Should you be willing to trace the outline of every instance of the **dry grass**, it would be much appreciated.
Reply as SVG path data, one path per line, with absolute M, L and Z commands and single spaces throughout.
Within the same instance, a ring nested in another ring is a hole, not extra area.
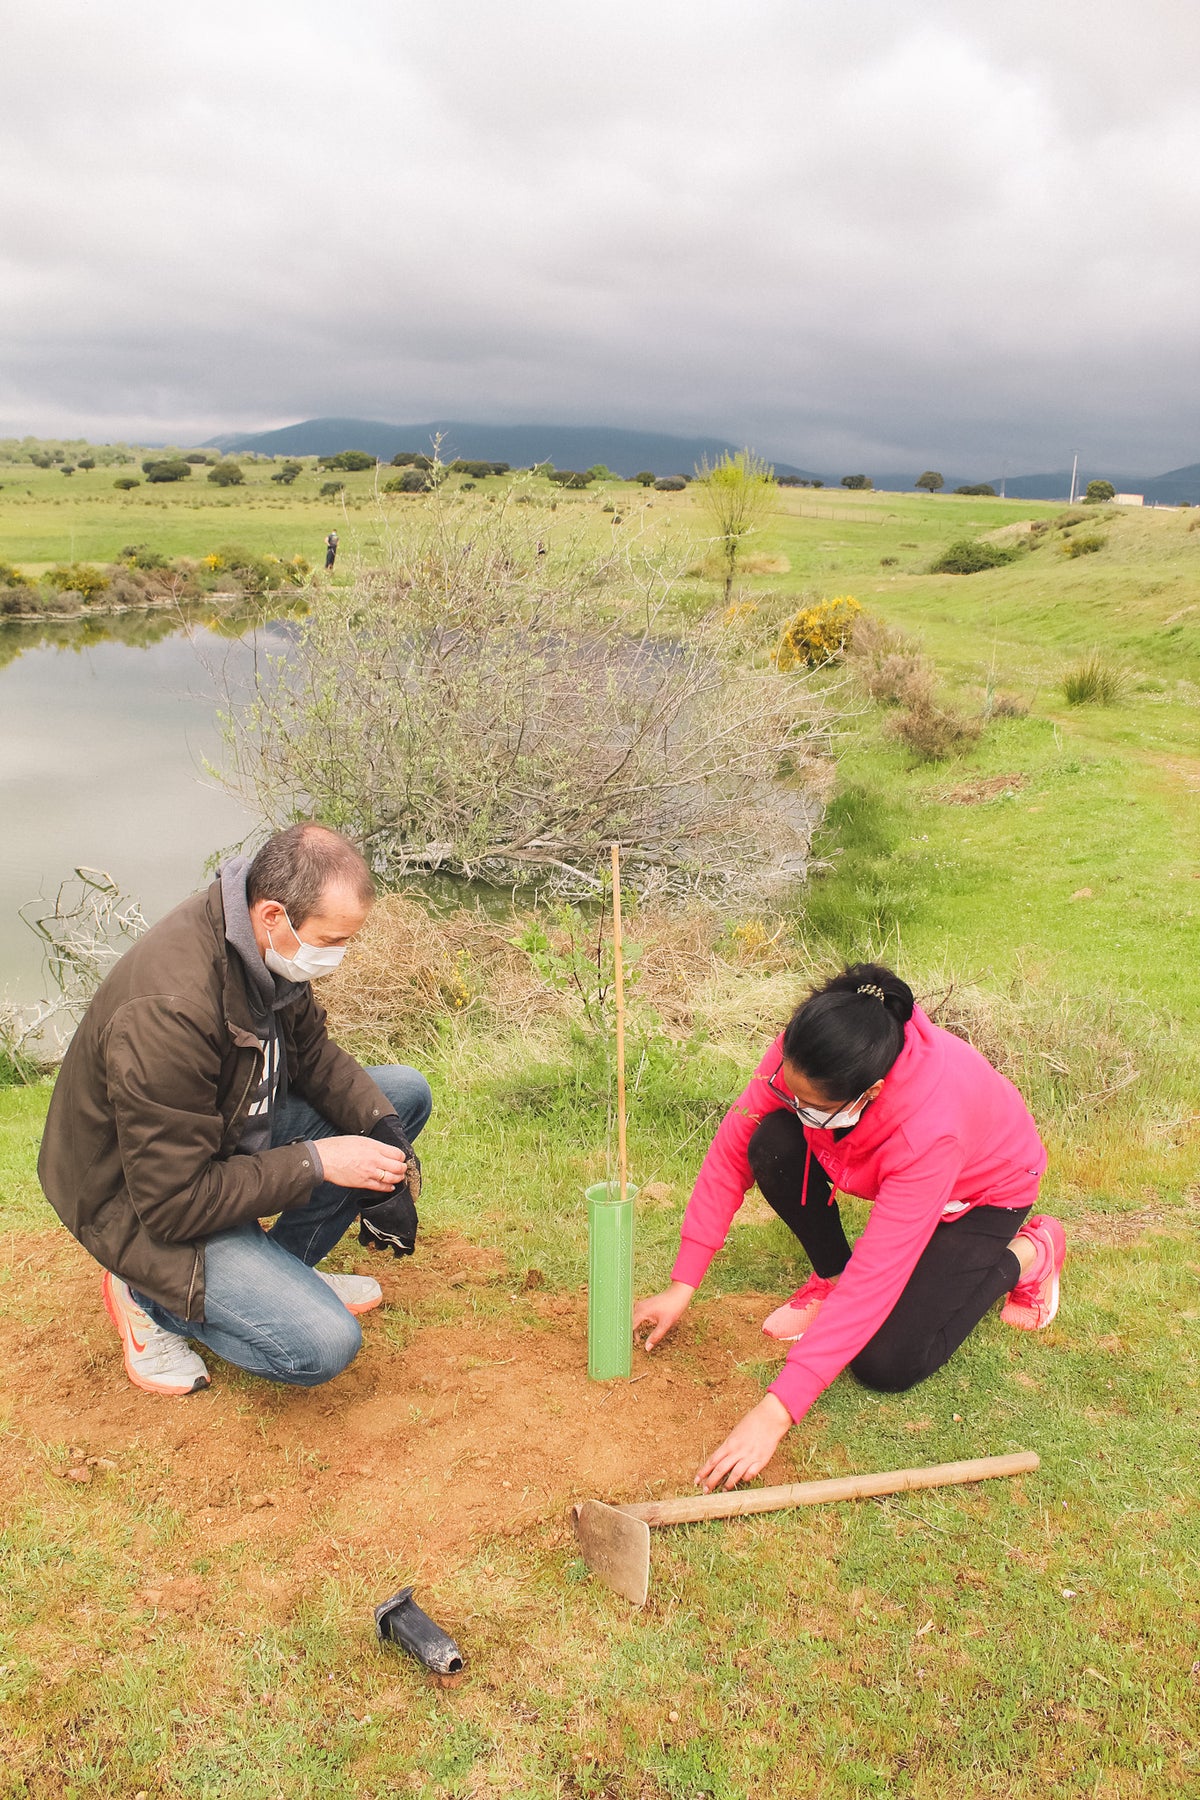
M 403 894 L 382 895 L 341 971 L 322 988 L 333 1030 L 370 1061 L 384 1059 L 398 1046 L 432 1043 L 464 1014 L 508 1037 L 579 1021 L 584 1014 L 579 996 L 547 980 L 516 941 L 528 920 L 516 911 L 501 921 L 464 908 L 438 916 Z M 640 907 L 626 922 L 626 936 L 640 951 L 630 992 L 631 1009 L 650 1013 L 667 1036 L 681 1040 L 699 1031 L 716 1043 L 731 1041 L 744 1056 L 746 1042 L 774 1033 L 819 972 L 816 964 L 779 920 L 754 917 L 732 922 L 715 908 L 697 906 L 684 912 Z

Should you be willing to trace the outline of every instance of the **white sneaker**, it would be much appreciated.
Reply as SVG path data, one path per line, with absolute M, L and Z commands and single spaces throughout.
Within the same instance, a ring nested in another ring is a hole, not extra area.
M 335 1272 L 328 1272 L 318 1269 L 313 1271 L 335 1294 L 353 1315 L 362 1315 L 381 1304 L 383 1297 L 380 1285 L 374 1278 Z
M 135 1300 L 127 1283 L 106 1271 L 103 1276 L 102 1289 L 105 1307 L 122 1343 L 126 1371 L 133 1385 L 148 1392 L 174 1396 L 188 1395 L 208 1386 L 210 1378 L 205 1365 L 184 1338 L 158 1326 Z

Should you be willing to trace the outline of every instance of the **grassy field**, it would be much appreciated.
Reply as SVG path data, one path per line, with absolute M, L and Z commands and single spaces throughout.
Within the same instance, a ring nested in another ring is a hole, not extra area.
M 506 1035 L 457 1018 L 426 1051 L 438 1105 L 425 1142 L 428 1244 L 412 1265 L 383 1272 L 390 1302 L 356 1366 L 331 1390 L 285 1396 L 219 1370 L 208 1396 L 158 1405 L 126 1388 L 87 1264 L 49 1224 L 33 1171 L 46 1089 L 0 1092 L 0 1339 L 5 1359 L 0 1720 L 5 1796 L 288 1796 L 726 1800 L 803 1795 L 1153 1796 L 1200 1791 L 1199 1353 L 1200 995 L 1195 926 L 1200 897 L 1200 540 L 1187 513 L 1105 517 L 1102 550 L 1072 559 L 1060 528 L 1016 564 L 963 579 L 924 572 L 946 542 L 1063 510 L 1009 501 L 784 492 L 744 592 L 768 614 L 802 593 L 846 593 L 923 643 L 951 700 L 977 710 L 998 690 L 1021 696 L 1028 713 L 992 720 L 977 748 L 951 764 L 915 765 L 874 707 L 847 721 L 822 873 L 786 925 L 795 960 L 774 978 L 781 1004 L 805 958 L 873 951 L 891 958 L 931 1000 L 944 990 L 1016 1066 L 1052 1149 L 1045 1195 L 1067 1221 L 1070 1251 L 1060 1319 L 1034 1339 L 987 1320 L 942 1373 L 908 1395 L 879 1398 L 840 1380 L 782 1446 L 771 1480 L 1034 1448 L 1043 1468 L 1022 1481 L 656 1534 L 650 1608 L 639 1616 L 586 1578 L 562 1519 L 570 1499 L 684 1490 L 699 1459 L 770 1374 L 755 1321 L 801 1272 L 780 1227 L 752 1200 L 677 1341 L 655 1355 L 645 1384 L 598 1388 L 582 1376 L 583 1186 L 603 1172 L 605 1098 L 585 1046 L 549 1019 Z M 103 478 L 0 476 L 0 559 L 105 558 L 129 540 L 196 555 L 220 536 L 290 555 L 337 522 L 350 555 L 367 556 L 387 517 L 351 475 L 344 518 L 265 484 L 261 493 L 123 500 Z M 686 1044 L 649 1043 L 630 1126 L 635 1176 L 653 1189 L 639 1220 L 639 1287 L 660 1284 L 701 1149 L 760 1042 L 722 1024 L 714 1001 L 710 1028 Z M 465 1685 L 444 1693 L 372 1641 L 370 1605 L 406 1580 L 469 1652 Z M 1120 705 L 1067 707 L 1059 685 L 1065 666 L 1096 647 L 1127 676 Z M 609 532 L 608 500 L 632 523 L 646 496 L 625 486 L 562 499 L 560 512 Z M 688 494 L 657 497 L 642 523 L 704 529 Z M 732 959 L 719 976 L 732 991 L 759 978 Z

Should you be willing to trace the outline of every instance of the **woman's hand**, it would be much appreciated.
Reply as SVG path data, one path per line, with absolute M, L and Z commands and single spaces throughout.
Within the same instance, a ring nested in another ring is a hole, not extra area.
M 636 1302 L 633 1312 L 633 1330 L 636 1337 L 641 1327 L 651 1326 L 644 1339 L 644 1349 L 649 1353 L 684 1313 L 696 1290 L 686 1283 L 672 1281 L 667 1289 L 661 1293 Z
M 724 1441 L 697 1472 L 695 1483 L 709 1492 L 723 1484 L 726 1489 L 733 1489 L 741 1482 L 757 1476 L 770 1460 L 793 1421 L 783 1404 L 773 1395 L 769 1393 L 741 1419 Z

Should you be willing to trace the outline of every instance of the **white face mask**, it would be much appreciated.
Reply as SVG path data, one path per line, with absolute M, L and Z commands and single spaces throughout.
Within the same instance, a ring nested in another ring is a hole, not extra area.
M 831 1115 L 815 1107 L 799 1105 L 794 1109 L 802 1122 L 812 1127 L 832 1130 L 849 1129 L 858 1123 L 866 1109 L 868 1102 L 864 1100 L 842 1108 Z
M 345 946 L 322 947 L 311 945 L 300 939 L 285 910 L 285 917 L 297 943 L 297 950 L 292 957 L 284 957 L 274 947 L 269 927 L 267 931 L 269 947 L 264 955 L 264 963 L 271 972 L 287 980 L 297 983 L 318 979 L 331 973 L 340 965 L 345 953 Z

